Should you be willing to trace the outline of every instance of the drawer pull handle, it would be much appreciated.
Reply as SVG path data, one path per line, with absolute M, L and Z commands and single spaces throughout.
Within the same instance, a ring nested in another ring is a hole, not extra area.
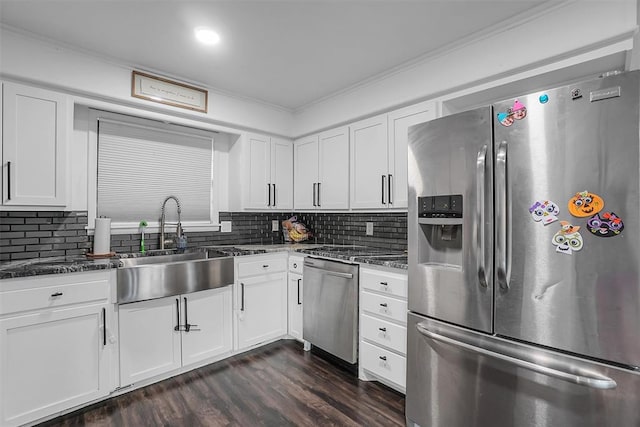
M 265 268 L 269 268 L 269 266 L 270 265 L 266 264 L 261 267 Z
M 388 330 L 384 327 L 382 327 L 378 329 L 382 332 L 386 332 Z
M 388 282 L 380 282 L 380 284 L 384 286 L 388 286 Z
M 384 361 L 388 360 L 387 359 L 387 357 L 385 356 L 379 356 L 379 360 L 380 359 Z
M 379 304 L 381 307 L 385 307 L 385 309 L 388 305 L 387 303 L 381 303 Z
M 297 263 L 293 263 L 293 268 L 297 268 Z
M 63 295 L 63 293 L 61 292 L 56 292 L 52 294 L 51 293 L 51 297 L 58 297 Z

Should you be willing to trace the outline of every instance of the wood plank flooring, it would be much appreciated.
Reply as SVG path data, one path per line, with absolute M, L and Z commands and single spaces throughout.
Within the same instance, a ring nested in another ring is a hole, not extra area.
M 108 400 L 41 424 L 41 426 L 194 426 L 405 426 L 404 396 L 376 382 L 360 382 L 356 375 L 312 353 L 304 352 L 301 344 L 294 341 L 282 340 L 260 348 Z

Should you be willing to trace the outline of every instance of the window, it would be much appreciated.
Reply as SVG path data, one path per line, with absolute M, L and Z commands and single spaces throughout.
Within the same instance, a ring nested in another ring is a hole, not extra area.
M 214 180 L 214 133 L 181 126 L 96 111 L 97 129 L 97 183 L 95 215 L 112 218 L 112 232 L 135 232 L 140 221 L 145 219 L 152 229 L 159 224 L 162 204 L 166 197 L 172 195 L 181 201 L 181 220 L 187 231 L 210 229 L 218 224 L 218 214 L 215 201 Z M 174 201 L 168 201 L 166 211 L 166 220 L 173 223 L 177 222 L 177 210 Z

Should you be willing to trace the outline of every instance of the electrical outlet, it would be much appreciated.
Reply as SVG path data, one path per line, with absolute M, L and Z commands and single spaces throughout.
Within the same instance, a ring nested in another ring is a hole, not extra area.
M 230 221 L 221 221 L 221 227 L 220 231 L 223 232 L 231 232 L 232 230 L 232 222 Z
M 373 235 L 373 222 L 366 222 L 366 235 L 371 236 Z
M 279 231 L 279 221 L 277 220 L 272 220 L 272 231 L 276 232 Z

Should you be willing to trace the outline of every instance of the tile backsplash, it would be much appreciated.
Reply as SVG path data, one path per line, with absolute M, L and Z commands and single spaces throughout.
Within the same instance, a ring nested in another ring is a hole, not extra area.
M 189 232 L 189 227 L 184 227 L 189 246 L 257 244 L 273 244 L 284 243 L 282 231 L 272 231 L 272 221 L 277 219 L 280 230 L 282 221 L 296 215 L 313 233 L 313 237 L 308 243 L 354 245 L 360 245 L 397 250 L 407 250 L 407 213 L 297 213 L 253 212 L 219 212 L 220 221 L 232 221 L 232 232 Z M 82 254 L 91 250 L 93 237 L 88 235 L 85 228 L 88 220 L 86 211 L 63 212 L 59 211 L 13 211 L 0 213 L 0 261 L 6 261 L 42 257 Z M 134 234 L 114 234 L 111 238 L 111 249 L 117 252 L 138 252 L 140 245 L 140 233 Z M 145 238 L 146 249 L 159 249 L 159 233 L 146 233 Z M 373 222 L 373 235 L 366 236 L 366 222 Z

